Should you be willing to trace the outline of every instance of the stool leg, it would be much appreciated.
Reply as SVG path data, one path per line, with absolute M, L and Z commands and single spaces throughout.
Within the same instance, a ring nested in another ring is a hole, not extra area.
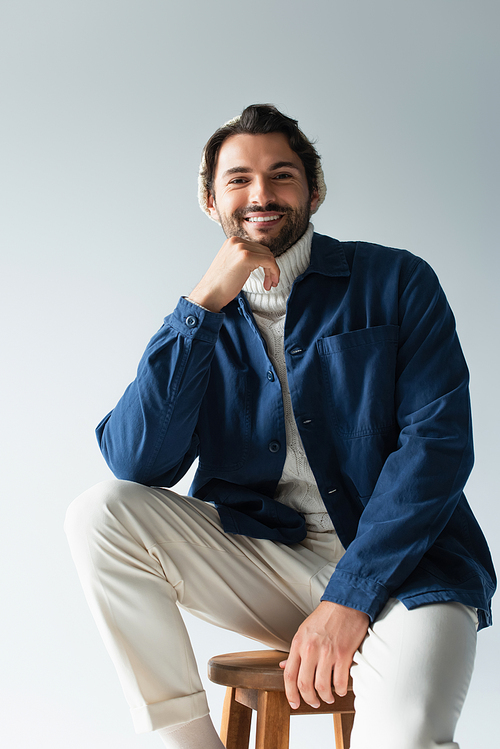
M 335 743 L 336 749 L 350 749 L 350 738 L 354 717 L 354 713 L 336 713 L 333 715 L 334 723 L 334 727 Z
M 289 743 L 290 707 L 283 692 L 259 690 L 258 696 L 257 717 L 256 742 L 256 749 L 288 749 Z
M 252 709 L 235 701 L 236 688 L 227 687 L 224 701 L 221 725 L 220 738 L 226 749 L 248 749 L 249 744 Z

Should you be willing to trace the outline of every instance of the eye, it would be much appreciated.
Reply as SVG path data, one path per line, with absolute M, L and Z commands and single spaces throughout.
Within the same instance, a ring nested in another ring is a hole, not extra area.
M 274 179 L 278 180 L 287 179 L 291 178 L 293 176 L 289 173 L 280 173 L 276 175 Z
M 230 180 L 229 184 L 242 184 L 248 181 L 246 179 L 242 177 L 237 177 L 239 178 L 235 178 L 232 180 Z

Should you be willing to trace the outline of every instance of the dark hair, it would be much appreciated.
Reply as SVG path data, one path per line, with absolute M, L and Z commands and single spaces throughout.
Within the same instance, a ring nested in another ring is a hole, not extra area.
M 223 143 L 228 137 L 238 134 L 264 134 L 278 132 L 285 134 L 289 142 L 290 147 L 300 158 L 304 166 L 307 181 L 310 195 L 317 187 L 316 171 L 320 161 L 320 157 L 313 145 L 299 129 L 297 121 L 281 113 L 273 104 L 255 104 L 245 108 L 240 117 L 219 128 L 208 141 L 204 150 L 204 164 L 200 174 L 208 193 L 213 193 L 213 184 L 218 154 Z

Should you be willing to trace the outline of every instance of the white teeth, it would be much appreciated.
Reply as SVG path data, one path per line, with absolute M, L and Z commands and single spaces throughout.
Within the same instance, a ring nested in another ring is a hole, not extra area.
M 280 216 L 278 215 L 273 215 L 275 216 L 257 217 L 258 216 L 246 218 L 248 221 L 253 222 L 263 222 L 276 220 L 280 218 Z

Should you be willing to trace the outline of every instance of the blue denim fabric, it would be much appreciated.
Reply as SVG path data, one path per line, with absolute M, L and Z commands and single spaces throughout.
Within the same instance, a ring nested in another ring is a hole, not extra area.
M 346 552 L 325 590 L 324 599 L 356 608 L 375 618 L 391 595 L 410 608 L 437 601 L 458 601 L 478 608 L 481 628 L 491 623 L 490 600 L 495 588 L 495 575 L 487 545 L 462 491 L 473 464 L 473 453 L 467 369 L 456 334 L 454 318 L 435 274 L 426 262 L 410 253 L 363 242 L 342 242 L 314 233 L 310 266 L 295 282 L 288 302 L 284 341 L 289 386 L 298 430 L 324 502 Z M 303 516 L 273 499 L 285 460 L 286 442 L 281 386 L 243 292 L 219 313 L 207 312 L 183 297 L 148 345 L 135 379 L 115 408 L 96 429 L 104 456 L 117 477 L 155 486 L 175 486 L 197 456 L 200 461 L 190 493 L 216 505 L 226 532 L 296 544 L 307 534 Z

